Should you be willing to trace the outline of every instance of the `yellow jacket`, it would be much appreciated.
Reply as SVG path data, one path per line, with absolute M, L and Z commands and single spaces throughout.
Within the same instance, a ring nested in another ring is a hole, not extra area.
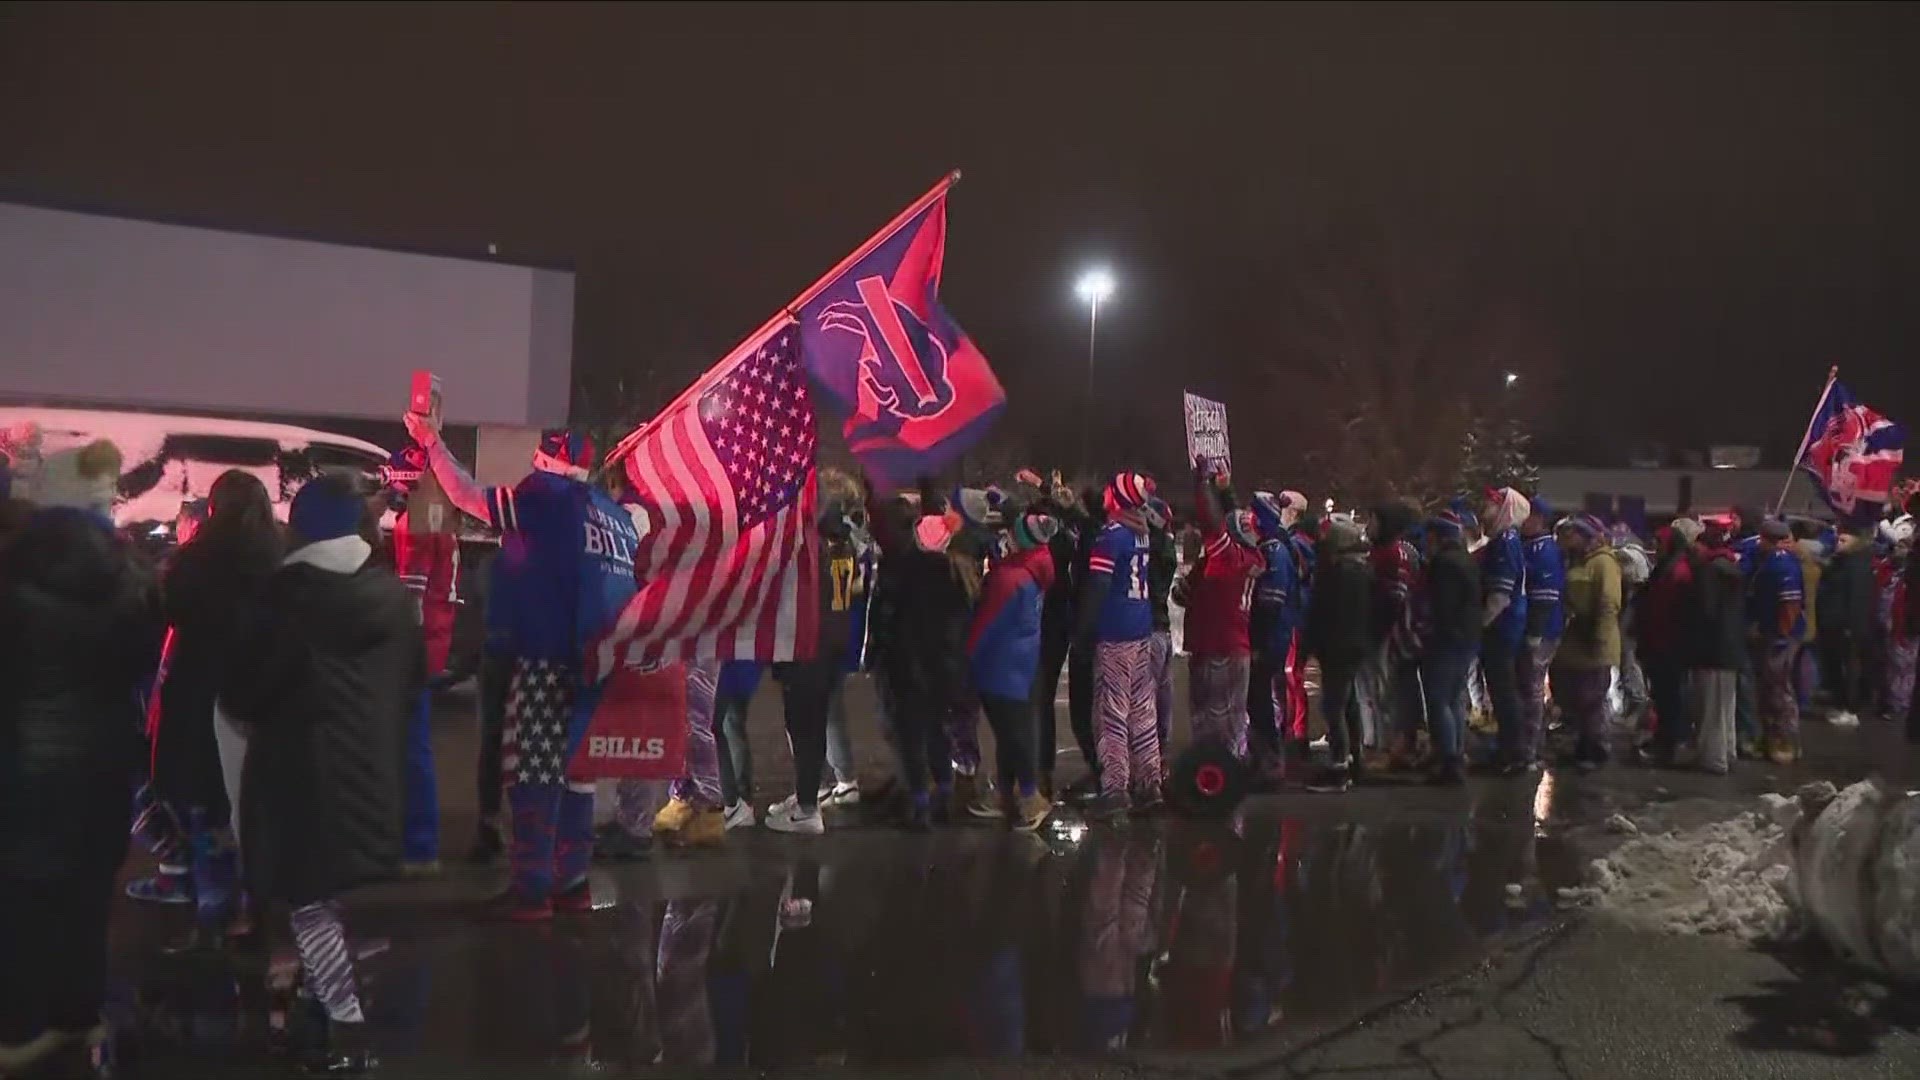
M 1622 649 L 1621 635 L 1622 579 L 1620 566 L 1611 550 L 1603 545 L 1596 545 L 1583 559 L 1568 566 L 1563 594 L 1567 621 L 1564 637 L 1556 655 L 1556 662 L 1579 668 L 1609 668 L 1620 665 Z

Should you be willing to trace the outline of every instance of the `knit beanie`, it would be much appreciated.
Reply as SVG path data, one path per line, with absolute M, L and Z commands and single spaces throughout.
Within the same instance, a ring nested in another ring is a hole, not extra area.
M 289 512 L 289 524 L 294 535 L 303 542 L 312 543 L 358 534 L 366 507 L 364 500 L 350 476 L 329 472 L 303 485 L 294 498 Z
M 1012 532 L 1016 545 L 1022 550 L 1029 550 L 1047 545 L 1059 531 L 1059 523 L 1051 516 L 1037 512 L 1028 512 L 1017 516 Z
M 1696 544 L 1705 530 L 1705 524 L 1697 519 L 1689 517 L 1682 517 L 1674 520 L 1671 524 L 1672 530 L 1688 544 Z
M 31 499 L 40 506 L 78 509 L 101 515 L 111 515 L 120 475 L 122 456 L 116 445 L 106 440 L 97 440 L 82 447 L 55 452 L 44 457 L 38 474 L 31 486 Z

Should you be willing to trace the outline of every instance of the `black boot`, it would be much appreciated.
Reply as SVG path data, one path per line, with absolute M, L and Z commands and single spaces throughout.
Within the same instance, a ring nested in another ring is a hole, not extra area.
M 367 1022 L 345 1023 L 327 1020 L 325 1046 L 303 1055 L 303 1068 L 309 1075 L 326 1076 L 358 1076 L 367 1074 L 378 1068 L 378 1061 L 372 1054 Z

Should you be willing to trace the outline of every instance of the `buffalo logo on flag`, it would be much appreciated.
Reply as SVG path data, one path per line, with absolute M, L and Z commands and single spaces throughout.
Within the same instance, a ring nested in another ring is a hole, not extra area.
M 978 439 L 1005 405 L 1005 395 L 983 355 L 937 301 L 946 235 L 944 192 L 896 228 L 827 285 L 799 312 L 807 368 L 814 383 L 844 417 L 843 436 L 877 483 L 889 488 L 905 485 L 917 476 L 934 473 Z
M 1801 465 L 1813 475 L 1830 507 L 1843 519 L 1855 521 L 1875 519 L 1890 496 L 1904 455 L 1904 429 L 1875 410 L 1854 400 L 1845 387 L 1835 382 L 1816 417 L 1815 436 L 1809 441 Z

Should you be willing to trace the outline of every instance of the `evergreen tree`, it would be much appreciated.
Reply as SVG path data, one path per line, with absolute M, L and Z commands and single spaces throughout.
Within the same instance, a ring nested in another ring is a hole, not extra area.
M 1514 487 L 1524 492 L 1538 491 L 1539 469 L 1531 457 L 1531 435 L 1517 417 L 1490 413 L 1478 413 L 1463 439 L 1459 489 L 1472 497 L 1490 488 Z

